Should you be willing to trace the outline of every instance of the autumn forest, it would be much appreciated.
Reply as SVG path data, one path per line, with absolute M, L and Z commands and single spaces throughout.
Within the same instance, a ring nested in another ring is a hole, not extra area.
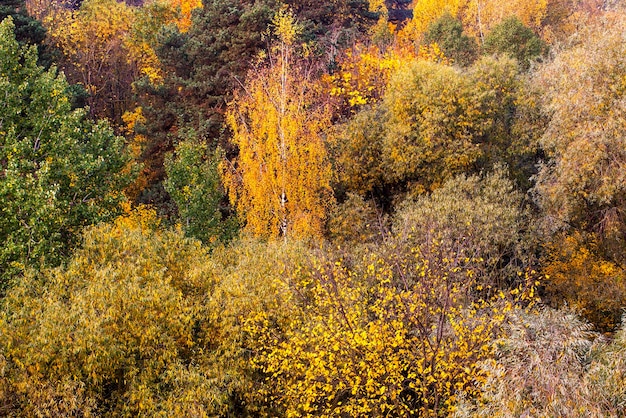
M 0 417 L 626 417 L 626 2 L 615 0 L 0 0 Z

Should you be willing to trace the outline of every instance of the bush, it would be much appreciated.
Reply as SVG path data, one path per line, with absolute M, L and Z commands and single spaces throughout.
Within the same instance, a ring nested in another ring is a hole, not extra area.
M 85 233 L 83 245 L 66 267 L 43 272 L 43 282 L 28 277 L 10 290 L 4 301 L 0 327 L 0 348 L 4 358 L 2 401 L 13 415 L 30 416 L 148 416 L 163 415 L 190 416 L 221 414 L 229 409 L 233 378 L 228 368 L 218 365 L 219 356 L 214 356 L 219 343 L 218 313 L 212 311 L 208 302 L 217 282 L 207 255 L 198 242 L 186 239 L 178 232 L 155 232 L 156 214 L 143 211 L 108 224 L 92 228 Z

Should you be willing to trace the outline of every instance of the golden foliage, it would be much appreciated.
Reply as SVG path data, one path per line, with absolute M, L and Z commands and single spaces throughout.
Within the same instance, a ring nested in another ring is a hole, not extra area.
M 432 267 L 416 248 L 412 259 L 406 260 L 415 281 L 402 283 L 403 274 L 382 257 L 371 254 L 359 260 L 359 270 L 351 270 L 341 261 L 314 261 L 309 271 L 294 278 L 290 285 L 297 304 L 289 321 L 279 333 L 275 331 L 267 314 L 262 312 L 248 318 L 245 327 L 258 343 L 258 355 L 252 360 L 267 376 L 265 390 L 258 395 L 285 407 L 285 416 L 415 416 L 446 416 L 455 409 L 456 393 L 463 390 L 477 395 L 477 386 L 486 376 L 478 369 L 478 362 L 488 357 L 492 350 L 491 342 L 512 305 L 502 293 L 486 299 L 470 297 L 475 278 L 471 259 L 443 259 L 438 267 Z
M 331 97 L 337 98 L 340 113 L 347 113 L 345 109 L 350 109 L 352 113 L 366 105 L 371 105 L 382 99 L 392 75 L 401 68 L 416 60 L 421 60 L 445 64 L 451 64 L 437 44 L 423 45 L 418 48 L 417 52 L 412 48 L 387 48 L 383 49 L 376 45 L 366 45 L 358 44 L 345 52 L 339 64 L 339 69 L 332 74 L 326 74 L 322 76 L 322 84 Z
M 392 78 L 384 102 L 388 112 L 388 119 L 386 123 L 386 134 L 383 140 L 384 164 L 387 178 L 391 181 L 406 179 L 415 182 L 416 191 L 432 190 L 440 185 L 452 175 L 468 169 L 480 156 L 482 152 L 477 142 L 484 128 L 478 101 L 473 99 L 468 81 L 459 70 L 446 65 L 423 61 L 417 61 L 409 64 L 397 71 Z
M 123 3 L 112 0 L 87 0 L 75 11 L 56 5 L 42 19 L 52 44 L 63 53 L 62 66 L 70 82 L 81 84 L 89 94 L 88 101 L 92 114 L 101 117 L 106 117 L 116 122 L 120 122 L 121 115 L 126 111 L 130 99 L 131 85 L 138 74 L 136 63 L 129 58 L 129 51 L 125 44 L 125 39 L 132 27 L 134 19 L 133 9 Z
M 567 235 L 559 233 L 547 246 L 543 271 L 546 277 L 545 283 L 548 300 L 555 304 L 565 303 L 579 310 L 583 316 L 593 323 L 601 330 L 613 330 L 619 325 L 621 310 L 626 303 L 626 272 L 619 266 L 605 259 L 600 256 L 597 241 L 594 237 L 586 238 L 580 233 L 575 232 Z
M 510 1 L 488 0 L 421 0 L 414 2 L 413 18 L 400 32 L 398 36 L 401 43 L 419 43 L 429 26 L 443 16 L 449 14 L 461 20 L 465 31 L 470 35 L 482 40 L 487 33 L 495 26 L 509 17 L 516 16 L 526 25 L 538 32 L 547 14 L 547 0 L 514 0 Z
M 8 365 L 4 377 L 10 401 L 25 416 L 79 415 L 84 416 L 154 416 L 165 414 L 180 416 L 204 416 L 218 414 L 228 407 L 227 396 L 222 390 L 229 377 L 224 366 L 211 366 L 217 314 L 208 310 L 207 299 L 216 283 L 206 252 L 197 241 L 186 240 L 179 231 L 156 232 L 159 223 L 153 210 L 141 209 L 112 223 L 89 229 L 84 236 L 84 246 L 65 268 L 44 272 L 43 280 L 28 276 L 7 295 L 0 322 L 0 344 Z
M 327 86 L 328 91 L 331 96 L 341 98 L 340 106 L 347 108 L 353 108 L 378 101 L 382 96 L 390 76 L 400 65 L 401 61 L 399 57 L 390 50 L 384 52 L 374 45 L 368 47 L 357 45 L 352 49 L 346 51 L 340 65 L 340 69 L 333 74 L 328 74 L 323 77 L 323 81 Z
M 320 237 L 327 210 L 332 199 L 330 187 L 330 167 L 327 161 L 323 131 L 329 124 L 328 114 L 324 108 L 316 107 L 313 101 L 313 84 L 305 70 L 298 65 L 292 57 L 294 32 L 285 21 L 289 15 L 279 15 L 275 23 L 278 29 L 281 41 L 277 51 L 270 60 L 270 66 L 253 71 L 244 90 L 237 93 L 227 112 L 227 121 L 233 132 L 233 143 L 238 147 L 239 155 L 235 163 L 225 162 L 223 166 L 224 182 L 231 199 L 245 223 L 246 230 L 256 236 L 271 237 Z

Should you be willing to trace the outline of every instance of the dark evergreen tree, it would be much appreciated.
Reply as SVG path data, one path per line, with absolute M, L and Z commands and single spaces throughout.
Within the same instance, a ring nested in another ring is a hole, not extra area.
M 505 20 L 501 23 L 493 28 L 486 38 L 483 47 L 483 51 L 488 54 L 506 54 L 518 60 L 518 62 L 523 69 L 528 69 L 532 61 L 540 57 L 546 50 L 546 45 L 531 29 L 526 26 L 516 17 L 512 17 Z
M 461 22 L 448 13 L 430 25 L 425 35 L 424 40 L 425 44 L 437 43 L 447 58 L 451 58 L 455 64 L 462 66 L 466 66 L 472 63 L 476 59 L 477 53 L 477 45 L 475 40 L 463 33 L 463 27 Z
M 15 37 L 20 44 L 36 45 L 38 49 L 39 64 L 47 68 L 52 64 L 54 57 L 54 51 L 48 46 L 43 43 L 46 36 L 46 31 L 41 22 L 28 15 L 24 0 L 0 0 L 0 21 L 4 20 L 6 17 L 11 16 L 15 27 Z
M 278 5 L 274 0 L 254 1 L 208 0 L 194 15 L 192 25 L 188 32 L 182 33 L 175 27 L 163 27 L 159 33 L 156 51 L 166 75 L 162 84 L 156 86 L 146 81 L 137 84 L 140 94 L 140 102 L 147 122 L 142 128 L 147 141 L 142 158 L 148 186 L 140 198 L 141 201 L 155 204 L 167 213 L 169 198 L 161 185 L 165 175 L 163 164 L 165 154 L 172 151 L 177 143 L 193 134 L 194 140 L 208 145 L 212 148 L 220 145 L 229 152 L 228 135 L 224 127 L 224 111 L 233 91 L 240 85 L 256 56 L 266 45 L 263 35 L 266 31 Z

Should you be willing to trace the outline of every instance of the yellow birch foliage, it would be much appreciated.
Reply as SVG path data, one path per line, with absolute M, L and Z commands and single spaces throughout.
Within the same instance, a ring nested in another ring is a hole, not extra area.
M 322 131 L 330 123 L 326 110 L 314 106 L 313 99 L 313 86 L 307 74 L 292 59 L 295 28 L 291 15 L 283 11 L 278 14 L 275 23 L 281 40 L 278 49 L 273 53 L 268 67 L 258 69 L 252 73 L 244 91 L 237 93 L 227 112 L 227 121 L 233 132 L 233 143 L 240 149 L 236 161 L 223 163 L 224 183 L 238 212 L 246 224 L 245 229 L 256 236 L 269 237 L 317 237 L 321 235 L 326 213 L 331 201 L 330 172 Z
M 444 258 L 436 268 L 414 248 L 412 260 L 405 260 L 408 271 L 400 271 L 387 260 L 374 254 L 363 256 L 358 270 L 350 270 L 342 260 L 326 262 L 318 259 L 307 274 L 302 274 L 290 283 L 290 287 L 298 304 L 293 306 L 293 320 L 280 332 L 268 327 L 272 319 L 263 312 L 249 316 L 245 325 L 258 344 L 257 354 L 252 361 L 267 375 L 266 386 L 258 395 L 284 408 L 286 417 L 389 416 L 448 416 L 455 408 L 457 391 L 478 396 L 478 386 L 487 376 L 479 369 L 479 362 L 489 357 L 492 351 L 492 342 L 512 305 L 502 292 L 486 299 L 470 297 L 470 290 L 476 282 L 471 259 Z M 405 274 L 417 276 L 411 283 L 402 281 Z
M 148 2 L 142 7 L 132 7 L 123 2 L 112 0 L 85 0 L 78 10 L 71 10 L 54 3 L 45 5 L 35 0 L 29 0 L 29 7 L 42 21 L 48 32 L 51 42 L 62 51 L 65 60 L 63 67 L 71 82 L 82 84 L 90 94 L 89 104 L 93 113 L 120 122 L 121 115 L 127 110 L 132 94 L 131 84 L 140 76 L 146 76 L 154 83 L 159 83 L 163 76 L 159 61 L 154 50 L 156 43 L 156 35 L 162 26 L 175 23 L 181 32 L 187 31 L 191 24 L 191 12 L 202 5 L 200 0 L 160 0 Z

